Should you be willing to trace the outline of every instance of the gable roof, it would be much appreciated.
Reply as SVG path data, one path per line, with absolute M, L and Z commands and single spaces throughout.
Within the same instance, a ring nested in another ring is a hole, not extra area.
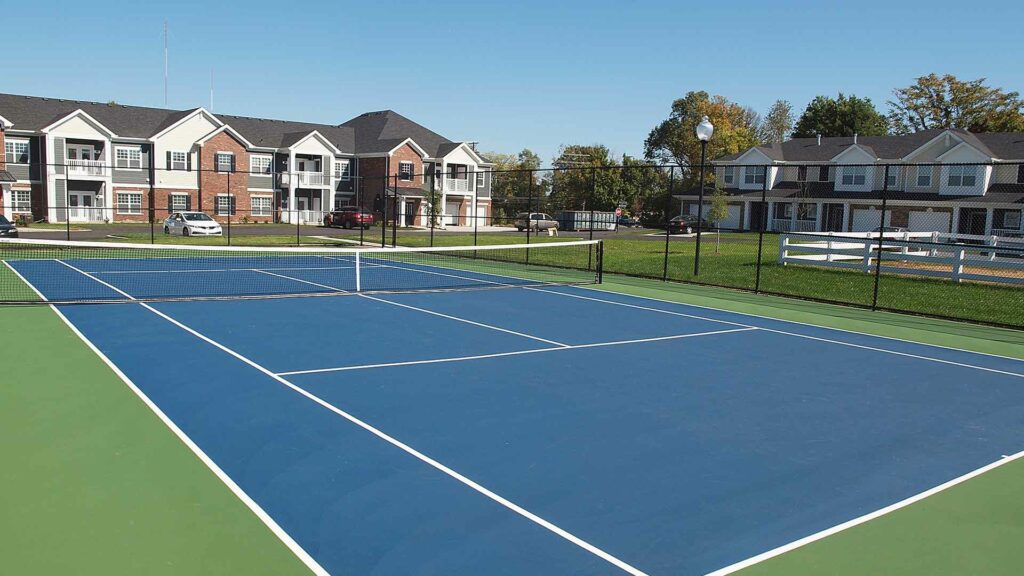
M 440 151 L 443 145 L 454 144 L 450 140 L 391 110 L 364 113 L 343 123 L 340 126 L 355 129 L 355 148 L 357 153 L 387 153 L 410 137 L 427 152 L 428 157 L 436 158 L 441 156 Z
M 159 131 L 158 127 L 162 125 L 173 111 L 162 109 L 40 97 L 0 94 L 0 112 L 19 130 L 38 131 L 80 109 L 120 137 L 139 138 L 146 138 Z
M 854 137 L 822 137 L 820 146 L 816 138 L 794 138 L 783 143 L 754 147 L 774 159 L 793 162 L 828 162 L 854 145 Z M 932 129 L 904 135 L 876 136 L 859 136 L 856 144 L 873 152 L 876 158 L 887 160 L 900 160 L 944 133 L 947 129 Z M 1024 133 L 972 133 L 958 129 L 950 129 L 947 131 L 990 157 L 1006 160 L 1024 160 Z M 735 161 L 749 150 L 745 150 L 739 153 L 715 159 L 723 162 Z
M 232 126 L 257 147 L 280 148 L 288 148 L 316 131 L 342 152 L 350 154 L 356 152 L 355 139 L 355 131 L 351 128 L 320 124 L 228 115 L 221 114 L 217 117 Z

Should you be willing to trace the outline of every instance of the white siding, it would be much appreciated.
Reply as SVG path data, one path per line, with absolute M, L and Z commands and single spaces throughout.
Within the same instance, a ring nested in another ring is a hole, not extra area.
M 192 149 L 197 141 L 219 127 L 204 114 L 199 114 L 186 121 L 156 140 L 154 146 L 155 186 L 160 187 L 189 188 L 198 188 L 199 170 L 198 154 Z M 171 172 L 165 170 L 166 166 L 166 155 L 168 151 L 187 151 L 191 157 L 192 172 L 175 171 Z

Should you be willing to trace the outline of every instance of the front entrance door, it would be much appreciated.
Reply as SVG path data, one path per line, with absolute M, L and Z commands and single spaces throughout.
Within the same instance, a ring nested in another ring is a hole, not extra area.
M 452 225 L 454 226 L 459 225 L 459 212 L 460 204 L 456 202 L 448 202 L 446 205 L 446 214 L 448 217 L 448 225 Z
M 844 210 L 844 205 L 840 204 L 826 204 L 824 208 L 824 222 L 823 231 L 828 232 L 843 232 Z
M 760 202 L 752 202 L 751 207 L 750 229 L 753 231 L 759 231 L 763 229 L 767 230 L 768 212 L 766 203 Z
M 68 217 L 71 222 L 86 222 L 91 220 L 93 216 L 93 195 L 89 193 L 70 192 L 68 198 L 69 202 Z
M 958 233 L 962 234 L 977 235 L 984 235 L 986 232 L 986 221 L 987 211 L 983 208 L 961 208 L 958 227 Z
M 411 200 L 407 200 L 404 204 L 404 226 L 410 227 L 415 225 L 416 209 L 416 202 Z

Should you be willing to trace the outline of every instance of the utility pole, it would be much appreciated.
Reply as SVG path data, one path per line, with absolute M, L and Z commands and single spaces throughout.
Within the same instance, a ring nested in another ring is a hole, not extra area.
M 168 53 L 168 25 L 165 19 L 164 28 L 164 108 L 168 107 L 168 81 L 169 69 L 168 62 L 169 64 Z

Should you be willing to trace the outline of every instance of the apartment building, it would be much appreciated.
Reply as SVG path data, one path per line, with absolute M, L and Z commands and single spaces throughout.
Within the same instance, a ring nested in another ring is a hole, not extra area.
M 433 187 L 441 201 L 435 210 L 446 224 L 467 224 L 470 217 L 490 212 L 490 163 L 478 155 L 469 142 L 453 142 L 392 111 L 368 112 L 339 125 L 319 124 L 215 114 L 203 108 L 174 110 L 4 94 L 0 94 L 0 143 L 5 151 L 0 167 L 0 212 L 13 219 L 56 222 L 115 222 L 159 220 L 176 210 L 204 210 L 219 219 L 317 224 L 330 209 L 359 203 L 368 208 L 388 209 L 389 218 L 399 217 L 407 225 L 426 225 L 426 191 Z
M 769 146 L 760 146 L 713 161 L 717 186 L 728 195 L 729 217 L 720 223 L 723 228 L 757 230 L 763 224 L 767 230 L 779 232 L 854 232 L 875 230 L 882 223 L 881 198 L 886 197 L 885 225 L 916 231 L 954 232 L 959 234 L 1021 236 L 1024 201 L 1024 133 L 974 133 L 953 129 L 939 129 L 898 136 L 799 138 Z M 697 213 L 696 190 L 679 196 L 684 213 Z

